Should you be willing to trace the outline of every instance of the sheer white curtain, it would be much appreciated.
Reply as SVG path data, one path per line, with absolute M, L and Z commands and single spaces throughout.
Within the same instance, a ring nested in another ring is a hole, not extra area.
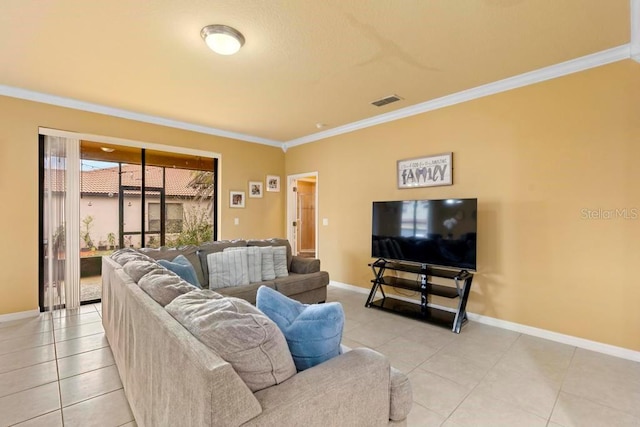
M 80 179 L 80 140 L 46 135 L 44 142 L 44 193 L 43 208 L 45 251 L 44 307 L 47 311 L 63 307 L 76 309 L 80 304 L 80 275 L 79 232 L 80 228 L 79 213 Z

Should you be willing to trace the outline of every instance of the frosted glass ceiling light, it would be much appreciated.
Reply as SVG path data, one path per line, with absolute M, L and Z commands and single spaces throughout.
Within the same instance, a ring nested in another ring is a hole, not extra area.
M 244 36 L 238 31 L 231 27 L 224 25 L 207 25 L 201 31 L 201 36 L 204 40 L 210 49 L 219 54 L 224 55 L 231 55 L 236 53 L 243 45 L 245 41 Z

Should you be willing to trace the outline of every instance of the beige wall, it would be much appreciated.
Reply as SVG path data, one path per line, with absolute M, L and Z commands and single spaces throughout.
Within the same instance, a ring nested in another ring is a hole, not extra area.
M 229 190 L 248 191 L 248 181 L 264 181 L 266 174 L 284 175 L 284 154 L 281 149 L 267 146 L 90 113 L 0 96 L 0 190 L 3 200 L 15 200 L 20 202 L 1 208 L 0 213 L 0 254 L 2 277 L 0 281 L 0 315 L 36 309 L 38 304 L 38 126 L 43 127 L 122 138 L 151 143 L 177 146 L 220 153 L 222 157 L 222 207 L 221 211 L 222 227 L 220 238 L 249 238 L 284 237 L 284 192 L 277 193 L 267 192 L 262 199 L 246 199 L 246 209 L 229 209 Z M 234 225 L 233 218 L 239 218 L 239 225 Z
M 583 219 L 583 209 L 635 209 L 640 212 L 640 64 L 629 60 L 522 88 L 290 149 L 286 157 L 287 174 L 319 171 L 319 218 L 329 218 L 329 226 L 320 226 L 320 259 L 333 280 L 368 288 L 371 280 L 370 263 L 371 201 L 376 200 L 464 197 L 479 198 L 478 268 L 468 309 L 472 312 L 640 351 L 640 284 L 637 279 L 640 259 L 640 219 Z M 396 189 L 396 160 L 452 151 L 454 156 L 454 186 L 400 190 Z

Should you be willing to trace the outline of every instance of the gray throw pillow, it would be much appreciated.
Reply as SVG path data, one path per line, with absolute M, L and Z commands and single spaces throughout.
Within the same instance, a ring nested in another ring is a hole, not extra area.
M 226 248 L 223 252 L 239 251 L 244 254 L 247 258 L 247 264 L 249 279 L 249 283 L 257 283 L 262 281 L 262 265 L 260 248 L 256 247 L 232 247 Z
M 288 277 L 287 262 L 287 256 L 286 247 L 282 246 L 273 246 L 274 260 L 274 268 L 276 277 Z
M 199 289 L 188 283 L 173 273 L 165 269 L 159 271 L 152 271 L 144 276 L 139 280 L 138 285 L 153 299 L 159 304 L 164 307 L 179 296 L 191 291 Z
M 267 281 L 274 280 L 276 277 L 274 265 L 274 260 L 273 247 L 270 246 L 266 247 L 258 247 L 261 253 L 261 281 Z
M 277 325 L 256 308 L 246 301 L 238 298 L 229 297 L 209 299 L 199 291 L 194 291 L 175 299 L 165 308 L 173 317 L 196 337 L 232 366 L 236 372 L 253 392 L 278 384 L 293 376 L 296 372 L 295 366 L 284 337 Z
M 212 253 L 207 256 L 207 261 L 209 273 L 209 288 L 214 289 L 232 286 L 247 285 L 250 283 L 249 278 L 247 258 L 246 254 L 239 251 L 228 251 L 226 252 L 220 252 Z
M 223 251 L 226 247 L 246 247 L 247 245 L 245 240 L 236 240 L 230 241 L 217 241 L 204 243 L 200 245 L 197 254 L 200 260 L 201 267 L 203 274 L 203 280 L 200 281 L 201 285 L 209 285 L 208 281 L 209 279 L 208 262 L 207 258 L 209 254 Z

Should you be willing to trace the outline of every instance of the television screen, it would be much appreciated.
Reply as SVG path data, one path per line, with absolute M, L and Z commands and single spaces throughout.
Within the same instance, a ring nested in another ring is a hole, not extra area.
M 477 199 L 447 199 L 443 200 L 418 200 L 373 202 L 372 231 L 372 257 L 471 270 L 476 270 Z

